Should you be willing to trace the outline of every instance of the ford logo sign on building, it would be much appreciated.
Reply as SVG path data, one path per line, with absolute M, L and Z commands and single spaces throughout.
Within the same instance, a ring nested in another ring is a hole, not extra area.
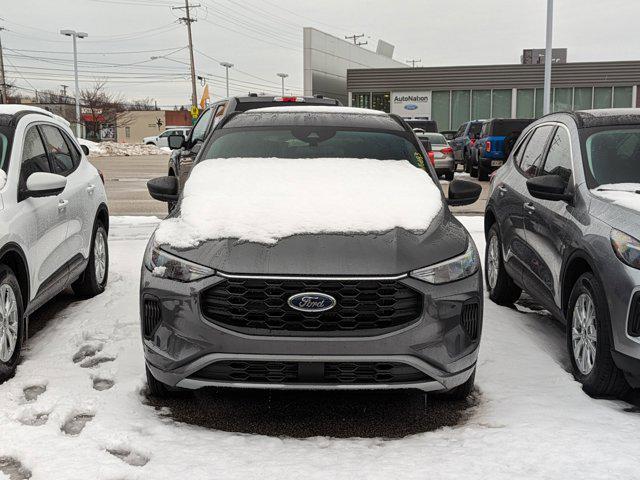
M 404 109 L 409 110 L 414 110 L 418 109 L 418 105 L 414 104 L 406 104 L 408 105 L 404 105 Z
M 288 299 L 288 305 L 295 310 L 306 312 L 323 312 L 332 309 L 336 304 L 336 300 L 332 296 L 320 293 L 312 292 L 308 292 L 304 293 L 300 293 L 292 296 Z

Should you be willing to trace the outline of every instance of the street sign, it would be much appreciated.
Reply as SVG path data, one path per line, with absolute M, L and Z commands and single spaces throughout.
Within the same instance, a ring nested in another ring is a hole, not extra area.
M 193 118 L 196 119 L 199 115 L 199 111 L 198 107 L 194 105 L 190 108 L 190 112 Z

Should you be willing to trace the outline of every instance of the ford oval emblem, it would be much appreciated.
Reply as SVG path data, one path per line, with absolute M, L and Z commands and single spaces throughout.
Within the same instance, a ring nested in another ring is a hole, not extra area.
M 312 292 L 306 292 L 293 295 L 288 300 L 288 305 L 295 310 L 306 312 L 320 312 L 329 310 L 336 306 L 336 301 L 334 297 L 322 293 Z
M 418 105 L 414 104 L 408 104 L 404 106 L 404 109 L 409 110 L 414 110 L 418 109 Z

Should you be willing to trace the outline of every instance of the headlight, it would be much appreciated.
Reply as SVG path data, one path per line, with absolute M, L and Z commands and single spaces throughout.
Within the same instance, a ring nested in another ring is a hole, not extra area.
M 613 249 L 618 258 L 623 262 L 628 265 L 635 268 L 640 269 L 640 241 L 632 237 L 621 231 L 613 229 L 610 236 Z
M 442 284 L 462 279 L 472 275 L 478 270 L 480 263 L 478 254 L 473 242 L 470 238 L 468 248 L 464 254 L 441 263 L 415 270 L 410 273 L 411 276 L 420 280 L 433 284 Z
M 158 245 L 152 239 L 149 244 L 145 253 L 144 260 L 145 267 L 156 277 L 174 280 L 182 282 L 189 282 L 201 279 L 215 274 L 215 270 L 186 260 L 170 254 L 160 249 Z

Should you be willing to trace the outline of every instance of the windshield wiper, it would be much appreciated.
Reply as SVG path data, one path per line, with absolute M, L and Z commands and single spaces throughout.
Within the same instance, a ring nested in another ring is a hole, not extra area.
M 596 191 L 600 191 L 604 192 L 609 191 L 622 192 L 626 192 L 631 193 L 640 194 L 640 189 L 635 190 L 627 189 L 606 188 L 605 188 L 597 188 Z

